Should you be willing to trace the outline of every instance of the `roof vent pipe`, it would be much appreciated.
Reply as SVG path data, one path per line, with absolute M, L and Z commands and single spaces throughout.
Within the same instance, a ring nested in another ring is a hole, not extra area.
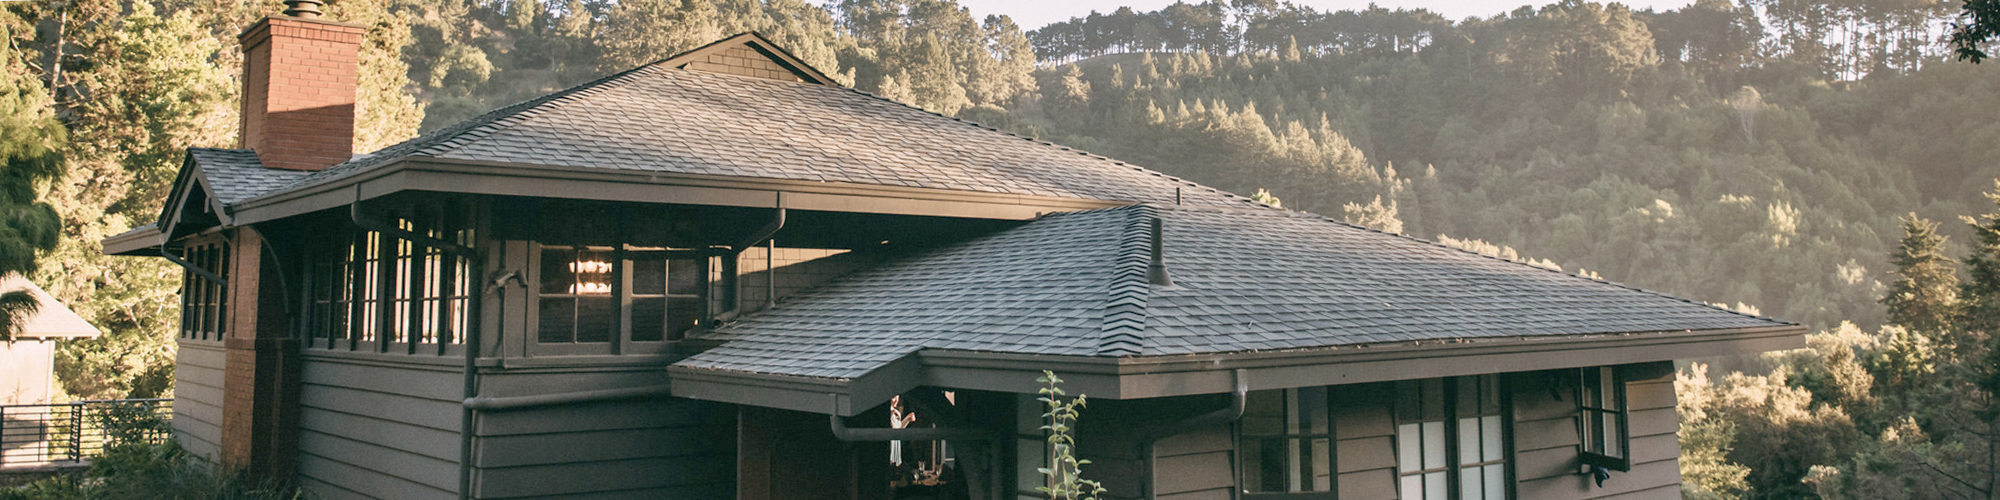
M 1165 287 L 1173 285 L 1164 261 L 1163 248 L 1163 221 L 1156 216 L 1151 220 L 1151 263 L 1148 270 L 1148 279 L 1150 284 Z
M 298 18 L 311 19 L 319 18 L 322 13 L 320 9 L 325 2 L 318 0 L 287 0 L 283 2 L 287 8 L 282 12 L 286 15 Z

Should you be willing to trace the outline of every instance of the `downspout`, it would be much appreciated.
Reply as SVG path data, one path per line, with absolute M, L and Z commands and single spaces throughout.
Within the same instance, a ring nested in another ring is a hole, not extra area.
M 362 200 L 360 187 L 357 183 L 354 202 L 350 204 L 350 219 L 357 228 L 407 240 L 415 244 L 435 248 L 468 259 L 470 263 L 469 268 L 478 270 L 482 275 L 486 272 L 484 255 L 473 248 L 407 231 L 364 216 L 359 205 Z M 479 356 L 481 341 L 481 308 L 486 287 L 482 283 L 479 291 L 469 294 L 467 308 L 467 329 L 464 333 L 463 390 L 465 399 L 470 400 L 477 396 L 477 381 L 476 360 Z M 477 410 L 469 405 L 462 405 L 461 417 L 458 498 L 471 499 L 473 426 Z
M 1237 369 L 1232 372 L 1234 387 L 1228 407 L 1174 422 L 1137 428 L 1134 433 L 1141 448 L 1140 455 L 1143 462 L 1141 484 L 1144 490 L 1144 499 L 1153 500 L 1158 496 L 1154 485 L 1155 467 L 1155 443 L 1159 440 L 1198 429 L 1237 422 L 1245 412 L 1248 389 L 1247 378 L 1244 369 Z
M 740 243 L 729 248 L 728 254 L 731 262 L 728 269 L 733 272 L 739 267 L 734 264 L 746 250 L 764 243 L 787 225 L 787 212 L 782 203 L 782 192 L 774 193 L 774 204 L 775 212 L 770 222 L 760 228 Z M 717 323 L 734 319 L 742 314 L 742 299 L 739 284 L 733 275 L 730 280 L 731 286 L 738 289 L 731 292 L 730 310 L 715 316 Z M 770 268 L 769 260 L 767 256 L 767 287 L 766 296 L 769 304 L 775 304 L 775 270 Z
M 999 472 L 1003 469 L 1001 446 L 1008 437 L 1007 433 L 991 429 L 957 428 L 849 428 L 838 413 L 839 395 L 830 395 L 832 399 L 832 409 L 829 414 L 831 430 L 837 440 L 845 442 L 872 441 L 988 441 L 988 455 L 991 469 L 988 480 L 990 500 L 1000 500 L 1003 492 Z

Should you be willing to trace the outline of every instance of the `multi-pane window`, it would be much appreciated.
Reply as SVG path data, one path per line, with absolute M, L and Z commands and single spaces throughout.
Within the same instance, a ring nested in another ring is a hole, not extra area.
M 307 304 L 304 327 L 315 347 L 355 346 L 374 341 L 376 349 L 387 350 L 390 344 L 405 345 L 411 353 L 420 344 L 443 346 L 459 343 L 470 324 L 467 311 L 476 273 L 469 258 L 380 232 L 348 229 L 318 240 L 307 252 L 306 267 Z M 393 221 L 397 229 L 469 247 L 475 236 L 462 213 L 449 210 L 419 210 Z
M 1333 449 L 1331 407 L 1326 386 L 1253 392 L 1248 395 L 1245 412 L 1239 424 L 1241 458 L 1243 465 L 1243 488 L 1247 498 L 1261 493 L 1287 493 L 1330 492 L 1334 487 L 1332 471 Z
M 1399 492 L 1401 500 L 1507 500 L 1506 446 L 1502 403 L 1497 377 L 1493 375 L 1399 382 L 1396 408 Z
M 1497 377 L 1488 375 L 1452 379 L 1457 386 L 1456 403 L 1458 445 L 1456 449 L 1458 458 L 1460 500 L 1505 500 L 1506 478 L 1502 414 Z
M 1419 380 L 1398 383 L 1397 429 L 1399 490 L 1401 500 L 1448 500 L 1449 485 L 1447 425 L 1449 420 L 1444 404 L 1444 379 Z
M 626 246 L 609 247 L 541 245 L 538 254 L 536 341 L 545 345 L 568 344 L 577 345 L 679 341 L 706 315 L 711 258 L 694 251 Z
M 581 247 L 543 247 L 540 256 L 540 278 L 537 340 L 543 343 L 609 343 L 617 325 L 617 310 L 613 287 L 618 280 L 615 274 L 621 272 L 610 249 Z
M 1628 408 L 1626 402 L 1625 385 L 1614 367 L 1592 367 L 1579 370 L 1578 398 L 1579 414 L 1579 432 L 1581 444 L 1581 460 L 1585 464 L 1623 471 L 1629 469 L 1627 420 Z
M 226 288 L 224 284 L 209 281 L 193 271 L 183 269 L 182 312 L 180 334 L 182 338 L 201 340 L 221 340 L 226 332 Z M 218 243 L 187 245 L 181 253 L 184 259 L 196 266 L 215 275 L 225 275 L 229 257 L 226 247 Z

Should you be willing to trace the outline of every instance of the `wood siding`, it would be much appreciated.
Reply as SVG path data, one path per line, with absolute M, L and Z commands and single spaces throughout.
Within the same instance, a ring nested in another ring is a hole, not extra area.
M 1639 380 L 1628 380 L 1627 389 L 1632 467 L 1629 472 L 1614 472 L 1601 488 L 1587 476 L 1579 474 L 1577 423 L 1573 387 L 1550 388 L 1551 379 L 1540 374 L 1517 374 L 1506 379 L 1514 397 L 1516 478 L 1519 498 L 1540 500 L 1631 499 L 1675 500 L 1679 498 L 1678 444 L 1676 434 L 1678 428 L 1672 370 L 1668 369 L 1663 376 Z
M 1397 498 L 1397 483 L 1394 411 L 1395 394 L 1393 382 L 1332 387 L 1330 393 L 1335 402 L 1333 420 L 1336 443 L 1334 459 L 1339 476 L 1336 485 L 1340 498 L 1344 500 L 1393 500 Z
M 221 342 L 180 338 L 177 343 L 172 427 L 183 448 L 191 454 L 209 460 L 214 460 L 219 451 L 222 418 L 224 351 Z
M 1130 431 L 1140 426 L 1167 423 L 1225 407 L 1228 403 L 1226 396 L 1202 396 L 1121 401 L 1113 400 L 1093 400 L 1079 419 L 1076 437 L 1078 457 L 1093 461 L 1084 470 L 1085 477 L 1101 481 L 1108 490 L 1107 499 L 1142 499 L 1150 489 L 1161 500 L 1231 499 L 1235 482 L 1233 425 L 1220 425 L 1164 438 L 1155 443 L 1152 450 L 1152 474 L 1147 474 L 1144 445 L 1132 437 Z M 1027 407 L 1017 411 L 1043 411 L 1037 407 Z M 1015 474 L 1035 474 L 1032 468 Z
M 766 304 L 766 290 L 770 289 L 774 278 L 779 300 L 816 285 L 858 269 L 870 263 L 868 258 L 859 253 L 844 250 L 777 247 L 774 252 L 767 253 L 768 248 L 753 248 L 738 255 L 739 288 L 745 312 L 762 310 Z M 775 276 L 768 274 L 766 268 L 776 268 Z
M 383 362 L 394 355 L 306 350 L 303 356 L 298 474 L 301 484 L 326 499 L 368 498 L 455 499 L 458 485 L 460 406 L 463 374 L 456 366 Z
M 476 492 L 480 498 L 640 498 L 723 499 L 735 497 L 735 408 L 725 405 L 678 398 L 662 398 L 647 400 L 613 401 L 482 412 L 476 419 Z M 618 369 L 578 367 L 566 369 L 516 370 L 482 375 L 481 394 L 486 397 L 507 397 L 666 384 L 665 373 L 653 366 Z

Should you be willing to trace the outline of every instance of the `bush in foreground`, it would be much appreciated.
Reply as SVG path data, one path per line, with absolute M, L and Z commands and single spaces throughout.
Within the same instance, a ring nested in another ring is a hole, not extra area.
M 235 474 L 219 471 L 213 465 L 189 456 L 173 441 L 159 444 L 136 444 L 121 446 L 108 450 L 84 472 L 59 476 L 0 490 L 0 500 L 122 500 L 126 499 L 193 500 L 268 500 L 309 498 L 298 490 L 255 483 Z

